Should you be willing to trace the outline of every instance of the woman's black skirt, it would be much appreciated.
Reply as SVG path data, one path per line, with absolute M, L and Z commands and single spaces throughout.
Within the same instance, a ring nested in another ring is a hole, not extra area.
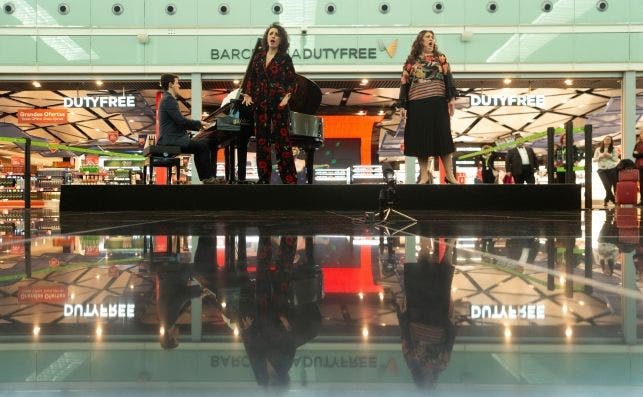
M 451 134 L 450 119 L 448 112 L 448 105 L 445 97 L 431 97 L 429 98 L 409 101 L 406 124 L 404 134 L 404 154 L 408 156 L 421 157 L 446 155 L 454 152 L 455 148 Z

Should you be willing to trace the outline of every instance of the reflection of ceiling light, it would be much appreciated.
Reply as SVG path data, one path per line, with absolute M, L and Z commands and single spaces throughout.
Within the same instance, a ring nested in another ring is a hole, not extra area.
M 509 78 L 505 78 L 503 81 L 505 85 L 508 85 L 513 81 Z
M 367 79 L 362 79 L 360 83 L 360 85 L 362 85 L 363 86 L 368 84 L 369 82 L 369 80 Z
M 571 327 L 572 326 L 567 326 L 565 330 L 565 335 L 567 338 L 571 338 L 573 335 L 573 331 Z
M 369 336 L 369 331 L 367 327 L 363 327 L 362 331 L 362 335 L 365 339 L 366 338 Z
M 34 87 L 39 88 L 41 87 L 41 83 L 37 81 L 33 81 L 32 84 Z
M 38 336 L 40 334 L 41 328 L 37 325 L 33 327 L 33 334 L 34 336 Z
M 360 292 L 358 294 L 359 299 L 362 300 L 364 299 L 364 293 Z
M 97 337 L 101 337 L 103 333 L 103 331 L 102 326 L 98 325 L 96 329 L 96 335 Z
M 564 80 L 564 84 L 568 86 L 571 86 L 573 84 L 573 80 L 569 79 L 565 79 L 567 80 Z
M 240 81 L 241 80 L 236 79 L 234 81 L 233 79 L 233 84 L 235 85 L 239 85 Z
M 385 114 L 384 110 L 380 110 L 378 113 L 378 115 L 383 116 Z
M 233 330 L 233 333 L 235 337 L 239 336 L 239 331 L 238 327 L 235 326 Z
M 129 120 L 130 123 L 133 123 L 136 122 L 132 119 Z
M 209 114 L 208 112 L 202 112 L 202 117 L 206 117 L 210 115 Z
M 505 327 L 504 334 L 505 338 L 511 338 L 512 334 L 511 329 L 509 327 Z
M 366 111 L 362 110 L 361 110 L 356 113 L 356 114 L 361 116 L 366 115 Z
M 96 83 L 97 86 L 102 86 L 103 84 L 104 83 L 100 80 L 97 80 Z

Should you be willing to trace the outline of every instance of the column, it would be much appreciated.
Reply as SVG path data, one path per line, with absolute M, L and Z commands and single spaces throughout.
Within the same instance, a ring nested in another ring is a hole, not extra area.
M 621 96 L 622 128 L 622 142 L 623 158 L 630 158 L 637 140 L 636 133 L 636 71 L 627 71 L 623 73 Z
M 195 120 L 202 120 L 202 77 L 200 73 L 191 73 L 191 118 Z M 199 180 L 194 161 L 194 156 L 190 156 L 190 167 L 192 171 L 191 176 L 191 184 L 201 184 L 201 181 Z

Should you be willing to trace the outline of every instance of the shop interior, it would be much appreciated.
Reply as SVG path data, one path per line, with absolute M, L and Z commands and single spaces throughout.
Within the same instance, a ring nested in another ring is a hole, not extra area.
M 155 134 L 155 101 L 159 82 L 152 80 L 44 79 L 37 81 L 3 81 L 0 98 L 0 136 L 18 138 L 29 136 L 52 145 L 33 150 L 31 161 L 36 199 L 56 199 L 60 184 L 142 184 L 142 151 L 150 135 Z M 479 182 L 475 154 L 485 145 L 509 144 L 519 136 L 527 139 L 554 126 L 561 135 L 564 124 L 571 121 L 578 134 L 575 144 L 582 148 L 585 142 L 578 130 L 588 124 L 593 126 L 593 141 L 596 145 L 606 135 L 612 136 L 618 148 L 621 140 L 620 81 L 615 78 L 487 78 L 458 78 L 457 85 L 461 96 L 457 101 L 452 127 L 457 153 L 455 161 L 460 182 L 470 184 Z M 399 85 L 396 79 L 364 79 L 347 80 L 316 79 L 322 93 L 322 101 L 317 114 L 324 120 L 324 144 L 315 154 L 315 183 L 328 184 L 377 183 L 382 181 L 381 162 L 394 164 L 397 179 L 401 184 L 406 180 L 401 150 L 403 127 L 397 105 Z M 2 192 L 2 199 L 17 199 L 21 194 L 24 155 L 19 144 L 3 141 L 0 145 L 3 178 L 8 179 Z M 204 79 L 202 86 L 202 118 L 219 108 L 227 94 L 239 86 L 241 81 Z M 87 107 L 63 108 L 65 98 L 101 96 L 134 96 L 135 106 L 130 108 L 108 107 Z M 486 96 L 544 96 L 544 102 L 538 106 L 484 106 L 471 103 L 471 95 Z M 67 119 L 34 124 L 19 120 L 19 111 L 26 109 L 64 109 Z M 536 183 L 547 183 L 546 165 L 546 138 L 530 141 L 541 162 Z M 191 114 L 191 88 L 189 79 L 183 79 L 180 106 L 186 117 Z M 191 164 L 185 157 L 181 176 L 173 176 L 174 183 L 190 183 Z M 643 89 L 638 88 L 637 131 L 643 129 Z M 248 158 L 248 180 L 256 179 L 252 141 Z M 499 151 L 496 164 L 501 182 L 504 168 L 504 153 Z M 221 150 L 217 158 L 219 175 L 223 175 L 223 154 Z M 597 177 L 593 196 L 600 197 L 603 193 Z M 302 172 L 304 159 L 297 154 L 298 171 Z M 79 149 L 73 151 L 57 149 L 56 144 Z M 577 172 L 577 183 L 583 184 L 583 172 Z M 582 171 L 585 159 L 575 165 Z M 102 151 L 112 152 L 111 156 L 101 156 Z M 116 153 L 127 155 L 120 159 Z

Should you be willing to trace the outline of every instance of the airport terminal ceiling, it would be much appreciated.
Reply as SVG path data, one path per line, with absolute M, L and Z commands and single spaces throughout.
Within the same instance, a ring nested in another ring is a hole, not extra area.
M 545 130 L 549 127 L 560 127 L 571 119 L 576 127 L 592 122 L 596 142 L 608 133 L 618 139 L 621 132 L 620 101 L 620 81 L 616 78 L 584 78 L 566 79 L 562 77 L 500 79 L 481 77 L 457 78 L 456 83 L 461 95 L 451 124 L 456 144 L 468 146 L 489 143 L 504 139 L 518 132 L 524 135 Z M 17 111 L 26 108 L 61 108 L 65 97 L 130 94 L 136 96 L 136 108 L 124 112 L 117 108 L 76 108 L 68 112 L 67 123 L 55 125 L 19 125 L 22 130 L 33 137 L 41 138 L 52 142 L 83 146 L 99 146 L 104 149 L 119 150 L 136 150 L 139 135 L 154 132 L 154 105 L 158 84 L 158 80 L 102 80 L 99 87 L 94 79 L 47 80 L 43 77 L 40 88 L 35 88 L 32 81 L 0 81 L 0 122 L 18 125 Z M 360 78 L 342 79 L 313 79 L 321 88 L 323 96 L 318 115 L 384 115 L 381 127 L 394 134 L 401 119 L 396 108 L 400 82 L 392 76 L 364 81 Z M 238 81 L 210 79 L 203 79 L 202 105 L 204 114 L 216 110 L 225 96 L 238 85 Z M 544 95 L 544 106 L 471 106 L 469 95 L 504 96 Z M 637 78 L 637 130 L 643 129 L 643 78 Z M 187 77 L 182 80 L 182 110 L 188 115 L 191 107 L 191 82 Z M 19 149 L 5 145 L 0 150 L 0 155 L 9 156 Z M 118 139 L 114 144 L 108 140 L 108 132 L 118 131 Z

